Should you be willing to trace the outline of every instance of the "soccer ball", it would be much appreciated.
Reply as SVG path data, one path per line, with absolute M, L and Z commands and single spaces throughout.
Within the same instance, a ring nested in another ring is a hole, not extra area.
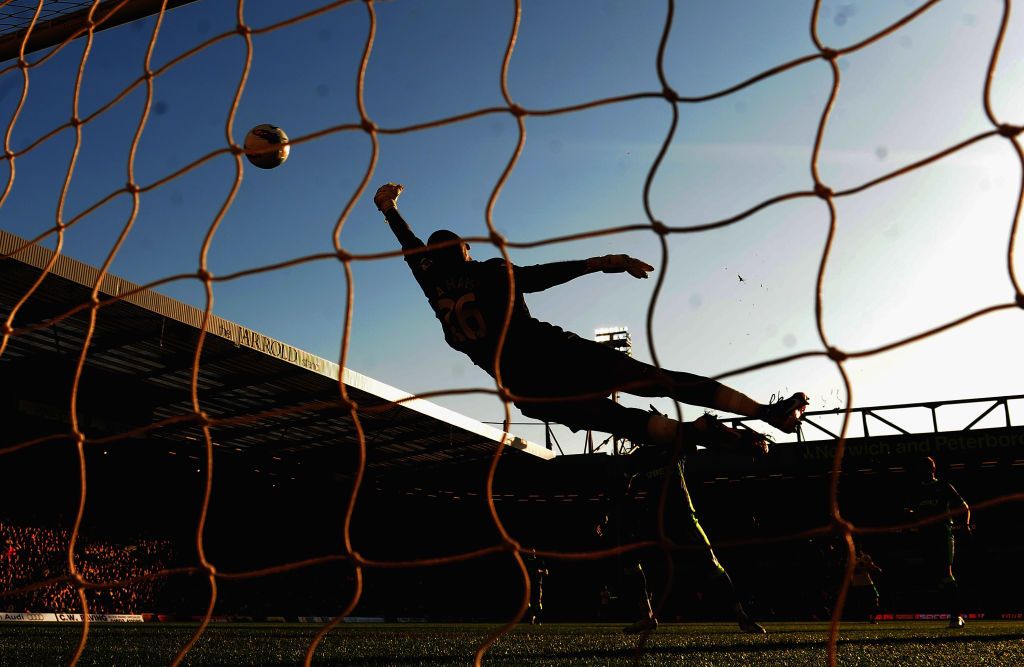
M 259 150 L 264 152 L 252 153 L 246 153 L 246 157 L 254 166 L 264 169 L 271 169 L 279 166 L 287 160 L 290 150 L 286 133 L 281 128 L 268 124 L 261 124 L 254 127 L 247 133 L 244 144 L 245 151 Z

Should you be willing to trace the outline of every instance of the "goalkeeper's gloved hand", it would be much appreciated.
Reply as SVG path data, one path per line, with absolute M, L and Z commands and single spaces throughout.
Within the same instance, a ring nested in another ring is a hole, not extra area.
M 627 272 L 632 276 L 636 278 L 647 278 L 649 272 L 654 270 L 654 267 L 642 261 L 623 254 L 617 254 L 591 258 L 587 260 L 587 268 L 593 271 L 599 270 L 606 273 L 612 273 Z
M 373 200 L 378 210 L 384 213 L 396 207 L 397 199 L 404 189 L 403 185 L 389 182 L 379 187 L 374 196 Z

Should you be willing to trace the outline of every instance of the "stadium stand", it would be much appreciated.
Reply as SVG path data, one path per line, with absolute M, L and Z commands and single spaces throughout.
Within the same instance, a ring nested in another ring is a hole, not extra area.
M 338 365 L 214 316 L 204 348 L 199 386 L 205 413 L 219 423 L 213 429 L 215 485 L 207 538 L 222 567 L 252 568 L 337 552 L 337 530 L 356 467 L 356 434 L 348 409 L 338 398 Z M 113 276 L 106 277 L 100 298 L 122 296 L 101 307 L 77 397 L 77 414 L 86 439 L 89 489 L 84 531 L 107 540 L 170 539 L 186 564 L 197 518 L 205 464 L 201 428 L 190 407 L 191 370 L 202 312 L 169 298 L 138 287 Z M 37 535 L 62 536 L 77 506 L 80 486 L 69 423 L 69 383 L 80 353 L 87 312 L 53 320 L 87 300 L 98 271 L 62 255 L 24 308 L 0 364 L 4 429 L 2 479 L 5 508 L 18 508 L 4 522 L 31 527 Z M 401 520 L 391 519 L 382 531 L 380 508 L 371 498 L 403 469 L 418 479 L 408 492 L 450 498 L 453 478 L 481 480 L 504 433 L 438 405 L 419 399 L 346 368 L 342 376 L 351 399 L 358 404 L 367 444 L 366 510 L 357 513 L 357 527 L 365 525 L 366 553 L 382 555 L 395 544 L 384 533 L 402 535 Z M 37 278 L 51 251 L 32 246 L 0 262 L 0 302 L 7 313 Z M 509 435 L 501 469 L 509 473 L 552 458 L 552 451 Z M 24 240 L 0 230 L 0 256 L 24 245 Z M 269 613 L 282 613 L 280 596 L 256 594 Z M 283 586 L 322 598 L 323 586 Z M 468 497 L 482 497 L 483 488 L 470 490 Z M 232 602 L 231 585 L 226 585 L 226 605 Z M 243 612 L 253 603 L 238 601 Z M 174 607 L 189 610 L 179 599 Z M 389 546 L 374 549 L 375 540 Z

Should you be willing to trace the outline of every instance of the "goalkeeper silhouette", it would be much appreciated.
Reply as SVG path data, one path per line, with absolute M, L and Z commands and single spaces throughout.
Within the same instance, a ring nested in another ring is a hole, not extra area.
M 760 419 L 786 433 L 795 432 L 809 401 L 802 392 L 776 403 L 762 404 L 717 381 L 689 373 L 660 369 L 532 317 L 523 294 L 545 290 L 594 272 L 625 273 L 642 280 L 655 268 L 640 260 L 621 254 L 529 266 L 511 266 L 515 289 L 509 292 L 509 268 L 502 257 L 480 262 L 471 259 L 469 245 L 452 231 L 438 230 L 428 237 L 428 251 L 398 211 L 396 202 L 404 187 L 390 182 L 378 188 L 373 200 L 405 251 L 418 251 L 404 258 L 441 324 L 447 345 L 463 353 L 494 378 L 497 360 L 502 384 L 511 394 L 515 405 L 524 415 L 542 421 L 561 423 L 574 431 L 583 429 L 609 433 L 639 444 L 673 448 L 679 442 L 689 452 L 699 444 L 738 453 L 767 454 L 768 438 L 748 429 L 731 429 L 708 414 L 692 422 L 681 422 L 656 413 L 624 406 L 608 397 L 614 390 L 644 397 L 667 397 L 684 403 Z M 511 299 L 511 317 L 499 360 L 496 353 Z

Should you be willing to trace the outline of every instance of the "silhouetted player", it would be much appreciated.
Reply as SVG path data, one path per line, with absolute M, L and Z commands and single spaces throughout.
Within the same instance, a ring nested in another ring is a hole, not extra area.
M 949 628 L 962 628 L 965 624 L 962 611 L 958 585 L 953 573 L 955 550 L 954 528 L 958 524 L 961 529 L 970 532 L 970 508 L 952 485 L 936 477 L 936 461 L 930 457 L 923 457 L 913 463 L 909 470 L 913 476 L 904 509 L 916 519 L 945 514 L 962 510 L 959 521 L 955 523 L 952 515 L 938 522 L 922 526 L 917 533 L 920 547 L 928 573 L 939 580 L 940 590 L 946 598 L 950 613 Z
M 543 595 L 545 579 L 550 573 L 545 560 L 537 557 L 535 550 L 525 553 L 524 561 L 530 578 L 531 592 L 529 606 L 526 616 L 531 624 L 541 624 L 543 620 Z
M 872 575 L 882 574 L 882 568 L 875 563 L 870 555 L 858 546 L 855 552 L 855 562 L 848 597 L 847 607 L 852 617 L 867 620 L 873 623 L 877 623 L 877 617 L 880 605 L 880 595 Z
M 404 257 L 441 324 L 447 344 L 470 357 L 475 364 L 494 377 L 497 348 L 511 295 L 512 311 L 500 361 L 501 383 L 515 396 L 514 404 L 523 414 L 538 420 L 561 423 L 574 431 L 582 429 L 610 433 L 639 444 L 672 446 L 681 439 L 686 449 L 701 444 L 748 452 L 767 452 L 768 440 L 748 429 L 729 429 L 709 415 L 685 424 L 659 414 L 622 406 L 607 396 L 616 390 L 646 397 L 666 397 L 690 404 L 757 418 L 785 432 L 794 432 L 809 401 L 803 392 L 776 403 L 762 404 L 716 381 L 686 372 L 662 370 L 530 316 L 523 294 L 542 291 L 590 273 L 627 273 L 636 278 L 645 278 L 654 267 L 623 254 L 529 266 L 512 266 L 514 292 L 509 294 L 508 267 L 501 257 L 478 263 L 470 258 L 470 246 L 452 231 L 438 230 L 428 238 L 429 245 L 448 243 L 445 247 Z M 425 248 L 398 211 L 396 201 L 404 187 L 390 182 L 379 188 L 373 199 L 405 251 Z M 592 396 L 581 400 L 558 400 L 583 394 Z
M 634 505 L 628 498 L 642 491 L 652 499 L 660 495 L 665 474 L 670 475 L 665 503 L 667 533 L 674 542 L 697 547 L 686 560 L 674 556 L 677 581 L 694 575 L 701 591 L 711 604 L 725 604 L 734 616 L 740 629 L 746 633 L 765 634 L 765 630 L 749 613 L 740 600 L 732 580 L 712 549 L 711 543 L 700 523 L 685 478 L 685 454 L 672 461 L 665 458 L 665 447 L 642 447 L 621 458 L 626 469 L 626 487 L 623 499 L 626 505 Z M 638 633 L 658 628 L 658 621 L 650 602 L 651 598 L 641 563 L 637 562 L 632 577 L 630 594 L 638 599 L 640 617 L 623 631 L 628 633 Z M 641 535 L 629 535 L 631 539 Z

